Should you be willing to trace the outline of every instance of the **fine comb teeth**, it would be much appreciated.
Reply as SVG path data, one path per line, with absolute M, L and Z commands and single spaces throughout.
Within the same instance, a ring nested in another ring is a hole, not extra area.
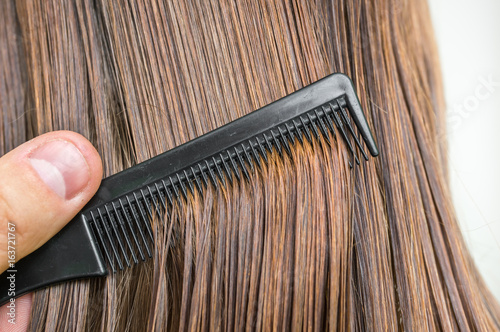
M 372 156 L 378 156 L 378 150 L 362 111 L 350 79 L 342 74 L 333 74 L 298 91 L 228 124 L 151 159 L 103 180 L 97 193 L 85 207 L 69 224 L 38 250 L 16 263 L 16 270 L 24 272 L 17 274 L 15 297 L 36 289 L 61 281 L 107 275 L 107 267 L 116 272 L 153 256 L 154 240 L 149 221 L 155 216 L 162 218 L 177 200 L 187 199 L 196 189 L 201 195 L 210 183 L 216 187 L 237 181 L 250 180 L 250 173 L 268 161 L 268 153 L 291 154 L 291 145 L 323 137 L 330 142 L 329 132 L 334 140 L 343 139 L 356 163 L 360 163 L 351 139 L 365 160 L 369 158 L 356 134 L 356 127 Z M 0 278 L 1 304 L 8 302 L 8 269 Z

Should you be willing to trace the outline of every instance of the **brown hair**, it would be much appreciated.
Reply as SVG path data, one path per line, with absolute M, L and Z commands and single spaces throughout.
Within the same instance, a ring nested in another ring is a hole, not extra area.
M 64 129 L 78 131 L 92 141 L 103 157 L 107 176 L 222 125 L 333 72 L 344 72 L 353 79 L 361 102 L 379 145 L 381 157 L 349 170 L 349 156 L 341 140 L 330 145 L 323 140 L 293 145 L 293 158 L 269 155 L 269 163 L 251 175 L 251 180 L 209 189 L 202 198 L 196 194 L 174 208 L 168 219 L 151 221 L 157 246 L 152 260 L 103 279 L 75 281 L 40 290 L 34 294 L 30 330 L 121 331 L 152 330 L 241 330 L 245 329 L 284 330 L 500 330 L 500 309 L 480 277 L 460 235 L 447 184 L 445 143 L 438 139 L 445 132 L 440 74 L 427 5 L 423 0 L 330 0 L 110 1 L 7 0 L 2 2 L 0 34 L 5 46 L 0 53 L 0 103 L 3 111 L 0 123 L 0 150 L 2 154 L 25 140 L 51 130 Z

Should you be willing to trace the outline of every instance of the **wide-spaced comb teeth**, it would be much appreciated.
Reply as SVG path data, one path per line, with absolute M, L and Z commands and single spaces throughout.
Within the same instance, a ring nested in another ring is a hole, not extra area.
M 219 155 L 219 156 L 225 172 L 230 183 L 232 183 L 233 179 L 232 177 L 232 173 L 229 165 L 228 162 L 222 154 L 221 152 Z
M 204 193 L 203 192 L 202 185 L 199 177 L 196 173 L 195 169 L 192 167 L 190 167 L 191 173 L 192 174 L 197 188 L 200 194 Z
M 309 142 L 310 143 L 312 144 L 312 136 L 310 130 L 311 129 L 307 126 L 307 122 L 300 116 L 299 118 L 301 126 L 302 124 L 301 132 L 305 134 L 305 136 Z
M 222 172 L 222 170 L 218 162 L 215 158 L 216 157 L 212 157 L 213 164 L 215 165 L 215 168 L 217 172 L 218 177 L 224 186 L 225 186 L 225 178 Z
M 229 165 L 230 165 L 233 172 L 233 173 L 238 181 L 238 182 L 241 181 L 240 173 L 236 162 L 234 158 L 235 156 L 229 151 L 227 151 L 228 161 Z
M 251 149 L 247 147 L 243 142 L 241 145 L 241 148 L 244 153 L 244 156 L 247 162 L 250 167 L 250 171 L 254 171 L 253 163 L 251 155 Z M 248 142 L 248 146 L 249 145 L 252 143 Z
M 269 161 L 269 153 L 293 156 L 293 144 L 308 144 L 322 137 L 330 144 L 330 134 L 336 142 L 340 136 L 349 150 L 349 155 L 359 164 L 358 149 L 366 161 L 368 157 L 358 136 L 360 135 L 372 156 L 378 155 L 378 151 L 361 109 L 350 79 L 340 74 L 333 74 L 294 93 L 213 131 L 124 171 L 103 180 L 97 193 L 81 212 L 59 233 L 42 247 L 18 263 L 20 269 L 38 272 L 19 274 L 16 282 L 17 296 L 55 282 L 77 278 L 106 275 L 108 268 L 115 272 L 152 256 L 154 249 L 154 238 L 150 222 L 155 217 L 160 223 L 176 203 L 181 204 L 197 191 L 202 195 L 208 186 L 224 186 L 235 181 L 249 181 L 256 165 L 260 168 Z M 8 279 L 3 275 L 0 284 L 2 291 L 8 286 L 4 282 Z M 1 303 L 10 299 L 7 295 L 2 294 Z
M 257 149 L 258 143 L 254 144 L 252 140 L 249 140 L 249 144 L 252 152 L 252 157 L 253 155 L 254 160 L 259 168 L 263 168 L 262 167 L 260 160 L 260 157 Z

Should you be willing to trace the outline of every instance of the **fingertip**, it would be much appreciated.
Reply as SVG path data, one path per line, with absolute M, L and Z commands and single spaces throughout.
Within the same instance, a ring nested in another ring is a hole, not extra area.
M 85 137 L 77 133 L 66 131 L 55 131 L 37 137 L 23 144 L 0 158 L 0 224 L 11 222 L 16 223 L 16 232 L 20 245 L 17 249 L 17 257 L 20 259 L 38 248 L 54 235 L 76 215 L 94 195 L 98 188 L 103 174 L 101 159 L 97 151 Z M 4 241 L 0 238 L 0 243 L 4 248 Z
M 70 142 L 77 148 L 84 158 L 88 166 L 89 176 L 89 180 L 87 185 L 75 198 L 85 199 L 87 200 L 96 193 L 103 176 L 103 169 L 101 157 L 96 149 L 89 140 L 82 135 L 78 133 L 70 131 L 66 131 L 57 131 L 45 134 L 48 135 L 48 140 L 54 140 L 61 139 Z
M 87 138 L 80 134 L 72 131 L 61 130 L 47 133 L 37 137 L 36 139 L 40 139 L 40 145 L 42 145 L 46 142 L 54 140 L 63 140 L 71 143 L 78 149 L 85 159 L 89 169 L 91 180 L 87 189 L 86 187 L 84 191 L 95 193 L 100 183 L 103 176 L 103 169 L 101 157 L 96 149 Z
M 38 175 L 47 185 L 54 192 L 67 201 L 71 200 L 83 202 L 91 198 L 93 194 L 97 191 L 103 175 L 102 161 L 96 149 L 87 138 L 75 132 L 67 131 L 54 131 L 39 136 L 28 142 L 28 146 L 20 148 L 27 151 L 26 156 L 20 156 L 24 159 L 27 158 L 30 162 L 31 166 L 38 174 Z
M 33 294 L 29 293 L 10 302 L 0 307 L 0 331 L 7 332 L 20 332 L 27 331 L 29 325 L 31 308 L 32 304 L 32 295 Z

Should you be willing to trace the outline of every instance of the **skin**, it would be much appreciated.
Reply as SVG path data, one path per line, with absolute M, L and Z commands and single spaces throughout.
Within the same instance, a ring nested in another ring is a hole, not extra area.
M 7 244 L 8 223 L 15 223 L 16 248 L 16 261 L 28 255 L 46 242 L 68 223 L 83 207 L 97 191 L 103 175 L 101 158 L 90 142 L 84 137 L 76 133 L 68 131 L 55 131 L 37 137 L 21 145 L 0 158 L 0 272 L 4 272 L 8 267 Z M 32 167 L 29 158 L 31 153 L 44 144 L 54 140 L 64 140 L 74 145 L 84 157 L 89 167 L 88 180 L 81 190 L 74 196 L 68 199 L 59 196 L 46 185 Z M 31 304 L 31 293 L 16 299 L 16 324 L 9 324 L 7 314 L 8 310 L 6 306 L 0 307 L 0 331 L 26 331 L 29 320 L 29 315 Z

